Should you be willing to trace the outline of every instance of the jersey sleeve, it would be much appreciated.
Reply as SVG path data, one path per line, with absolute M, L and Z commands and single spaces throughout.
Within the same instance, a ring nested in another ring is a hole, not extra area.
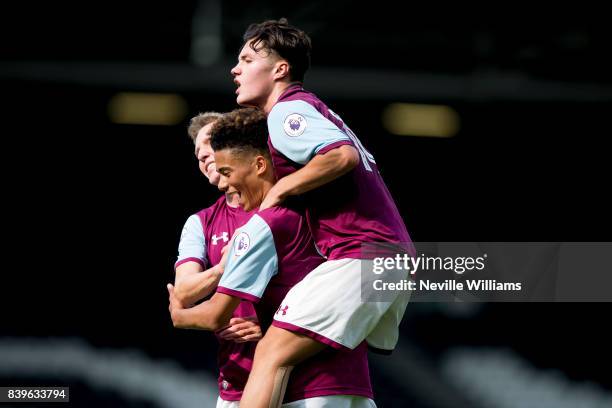
M 178 258 L 175 264 L 175 269 L 180 265 L 187 262 L 196 262 L 206 268 L 207 263 L 206 259 L 207 251 L 202 223 L 198 215 L 194 214 L 188 218 L 183 228 L 178 248 Z
M 217 292 L 237 297 L 254 302 L 259 302 L 270 280 L 278 271 L 278 259 L 271 228 L 259 215 L 254 215 L 247 224 L 238 230 L 229 253 L 224 272 L 217 288 Z
M 325 117 L 312 105 L 302 100 L 289 101 L 277 103 L 273 108 L 268 117 L 268 127 L 272 144 L 274 148 L 291 160 L 300 164 L 305 164 L 309 161 L 321 150 L 336 144 L 352 144 L 351 139 L 331 121 Z

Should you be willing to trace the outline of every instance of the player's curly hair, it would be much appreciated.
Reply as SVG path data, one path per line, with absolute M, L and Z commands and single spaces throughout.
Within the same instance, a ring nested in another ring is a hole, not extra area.
M 259 23 L 251 24 L 247 29 L 243 37 L 244 43 L 245 44 L 252 40 L 250 47 L 256 52 L 262 49 L 275 52 L 289 63 L 289 74 L 291 80 L 302 82 L 306 72 L 310 66 L 310 56 L 312 47 L 310 37 L 303 31 L 289 24 L 286 18 L 282 18 L 278 20 L 270 20 Z
M 225 114 L 221 118 L 216 121 L 211 130 L 211 147 L 215 150 L 232 149 L 242 152 L 249 152 L 263 155 L 268 158 L 270 157 L 267 141 L 268 137 L 267 121 L 264 113 L 256 108 L 240 108 Z
M 224 114 L 217 112 L 210 111 L 208 112 L 201 113 L 191 118 L 187 131 L 190 138 L 195 143 L 199 132 L 203 127 L 221 118 Z

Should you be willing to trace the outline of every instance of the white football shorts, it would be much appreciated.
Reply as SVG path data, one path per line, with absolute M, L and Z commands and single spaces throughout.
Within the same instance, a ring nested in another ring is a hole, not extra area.
M 362 266 L 371 271 L 372 261 L 348 258 L 344 259 L 326 261 L 311 272 L 288 292 L 281 304 L 274 317 L 273 325 L 293 332 L 305 335 L 337 349 L 354 349 L 365 339 L 370 347 L 381 353 L 390 353 L 396 346 L 399 334 L 398 328 L 410 298 L 410 291 L 395 291 L 385 293 L 385 301 L 362 301 Z
M 283 404 L 281 408 L 376 408 L 376 405 L 373 400 L 365 397 L 346 395 L 332 395 L 330 396 L 314 397 Z
M 282 405 L 282 408 L 376 408 L 376 405 L 373 400 L 365 397 L 346 395 L 334 395 L 330 396 L 314 397 L 287 403 Z M 216 408 L 239 408 L 239 401 L 226 401 L 218 397 Z

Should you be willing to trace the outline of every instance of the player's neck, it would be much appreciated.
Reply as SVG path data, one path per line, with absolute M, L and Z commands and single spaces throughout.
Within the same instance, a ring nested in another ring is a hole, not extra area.
M 281 82 L 276 82 L 272 91 L 268 97 L 265 103 L 261 108 L 267 116 L 269 114 L 273 107 L 277 102 L 280 97 L 289 87 L 299 83 L 300 82 L 289 82 L 285 81 Z
M 272 188 L 276 182 L 276 180 L 273 174 L 271 174 L 263 180 L 263 182 L 261 192 L 262 192 L 261 197 L 261 202 L 265 198 L 268 193 Z

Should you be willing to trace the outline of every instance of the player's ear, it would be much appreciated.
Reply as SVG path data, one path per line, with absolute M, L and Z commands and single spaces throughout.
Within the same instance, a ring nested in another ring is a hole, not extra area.
M 273 79 L 279 79 L 288 78 L 289 76 L 289 72 L 290 68 L 288 63 L 286 60 L 280 59 L 282 60 L 277 61 L 275 65 L 275 67 Z
M 264 156 L 260 155 L 259 154 L 256 158 L 256 170 L 258 175 L 264 174 L 266 172 L 267 168 L 267 162 Z

